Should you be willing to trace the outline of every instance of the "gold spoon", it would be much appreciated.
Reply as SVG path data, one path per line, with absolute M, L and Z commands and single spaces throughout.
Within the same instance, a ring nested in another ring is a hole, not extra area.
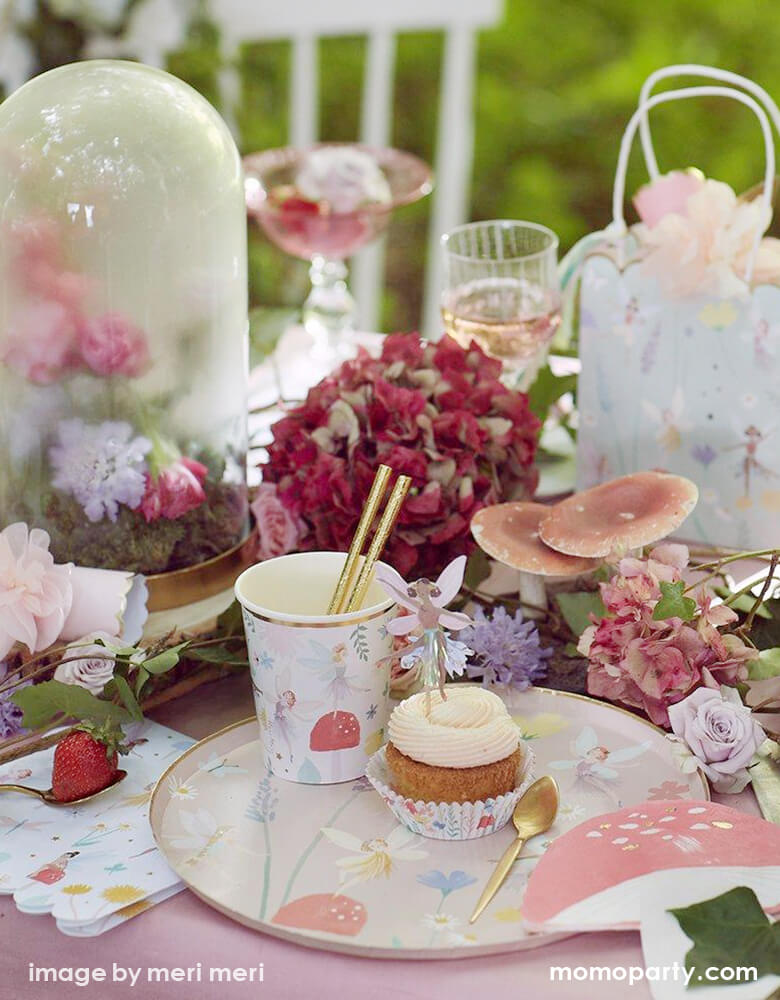
M 520 852 L 526 840 L 549 829 L 555 819 L 559 804 L 559 794 L 556 782 L 550 776 L 544 776 L 531 785 L 516 805 L 513 815 L 513 822 L 517 833 L 517 837 L 502 856 L 481 895 L 470 918 L 469 923 L 475 922 L 501 886 Z
M 0 784 L 0 792 L 16 792 L 36 796 L 48 804 L 60 806 L 73 806 L 93 799 L 119 784 L 127 775 L 126 770 L 118 770 L 114 778 L 110 784 L 96 792 L 90 794 L 78 799 L 67 801 L 60 800 L 55 797 L 51 788 L 46 790 L 39 789 L 28 786 L 16 784 Z

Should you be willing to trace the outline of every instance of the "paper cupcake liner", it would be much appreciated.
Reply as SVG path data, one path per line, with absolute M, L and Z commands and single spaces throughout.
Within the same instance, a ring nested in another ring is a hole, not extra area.
M 464 840 L 482 837 L 501 829 L 510 821 L 517 802 L 534 780 L 534 754 L 526 743 L 523 761 L 519 764 L 514 791 L 483 801 L 460 803 L 415 802 L 400 795 L 391 788 L 392 776 L 386 760 L 386 748 L 382 747 L 370 758 L 366 771 L 366 776 L 399 821 L 416 834 L 429 838 L 443 840 Z

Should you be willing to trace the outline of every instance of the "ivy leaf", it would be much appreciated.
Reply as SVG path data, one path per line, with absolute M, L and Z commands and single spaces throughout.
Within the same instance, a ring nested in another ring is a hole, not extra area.
M 691 621 L 694 617 L 697 605 L 694 599 L 684 596 L 685 582 L 681 580 L 674 583 L 662 580 L 659 585 L 662 595 L 654 609 L 652 618 L 657 621 L 672 618 L 679 618 L 685 621 Z
M 185 641 L 164 650 L 158 654 L 143 661 L 143 668 L 150 674 L 161 674 L 168 671 L 178 664 L 180 657 L 180 653 L 189 643 Z
M 137 672 L 135 687 L 135 691 L 136 697 L 140 697 L 141 692 L 145 684 L 150 676 L 149 672 L 145 670 L 143 666 L 140 666 Z
M 11 699 L 24 711 L 22 725 L 26 728 L 37 728 L 59 717 L 93 721 L 99 724 L 110 721 L 120 724 L 128 723 L 131 719 L 130 713 L 124 708 L 103 699 L 98 698 L 86 689 L 77 685 L 65 684 L 59 681 L 51 680 L 23 688 L 15 692 Z
M 691 939 L 693 946 L 685 956 L 685 970 L 693 970 L 689 988 L 706 985 L 727 984 L 731 980 L 719 978 L 708 982 L 703 975 L 705 968 L 732 969 L 738 966 L 756 967 L 758 978 L 770 974 L 780 975 L 780 923 L 772 923 L 765 914 L 754 892 L 747 887 L 741 886 L 713 898 L 684 908 L 670 909 L 684 933 Z
M 570 374 L 558 376 L 553 373 L 548 364 L 540 369 L 534 382 L 528 390 L 528 405 L 532 413 L 543 422 L 553 404 L 565 394 L 569 392 L 575 392 L 577 385 L 577 374 Z
M 591 625 L 590 615 L 600 618 L 606 617 L 606 611 L 599 592 L 595 591 L 584 591 L 582 592 L 560 593 L 555 596 L 555 600 L 567 624 L 575 636 L 579 637 L 585 629 Z
M 765 679 L 780 675 L 780 647 L 773 647 L 775 648 L 760 650 L 758 658 L 750 662 L 749 667 L 749 680 L 758 680 Z

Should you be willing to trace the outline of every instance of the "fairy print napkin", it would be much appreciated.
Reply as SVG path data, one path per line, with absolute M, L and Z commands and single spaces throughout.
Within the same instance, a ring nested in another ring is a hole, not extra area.
M 13 896 L 18 909 L 29 914 L 52 914 L 61 932 L 74 936 L 100 935 L 184 888 L 157 850 L 148 821 L 148 804 L 158 776 L 194 741 L 186 736 L 147 720 L 124 730 L 132 751 L 121 763 L 129 774 L 121 784 L 90 802 L 76 806 L 52 806 L 23 795 L 4 792 L 0 798 L 0 893 Z M 51 785 L 52 747 L 0 767 L 0 782 L 17 782 L 47 789 Z

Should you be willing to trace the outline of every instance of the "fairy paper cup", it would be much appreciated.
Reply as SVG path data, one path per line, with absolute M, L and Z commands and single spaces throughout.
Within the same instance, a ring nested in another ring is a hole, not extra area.
M 346 781 L 363 775 L 370 756 L 382 745 L 390 711 L 389 696 L 390 655 L 394 646 L 386 627 L 397 611 L 394 603 L 376 581 L 372 581 L 360 611 L 337 615 L 325 614 L 346 557 L 344 553 L 310 552 L 283 556 L 250 566 L 236 581 L 235 594 L 242 607 L 256 708 L 269 769 L 280 778 L 312 784 Z

